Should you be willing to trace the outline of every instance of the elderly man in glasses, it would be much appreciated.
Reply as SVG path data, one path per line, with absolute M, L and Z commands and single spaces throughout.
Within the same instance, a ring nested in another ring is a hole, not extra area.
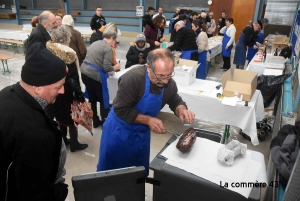
M 150 130 L 159 134 L 165 134 L 166 130 L 161 120 L 156 118 L 159 112 L 167 103 L 171 109 L 180 119 L 182 123 L 187 122 L 192 123 L 195 117 L 194 113 L 188 110 L 186 104 L 178 94 L 176 84 L 172 77 L 174 74 L 174 59 L 172 53 L 167 49 L 156 49 L 149 53 L 147 59 L 147 64 L 137 66 L 123 75 L 119 80 L 119 88 L 112 108 L 104 124 L 101 138 L 99 159 L 97 171 L 108 170 L 133 166 L 144 166 L 148 176 L 149 172 L 150 140 Z

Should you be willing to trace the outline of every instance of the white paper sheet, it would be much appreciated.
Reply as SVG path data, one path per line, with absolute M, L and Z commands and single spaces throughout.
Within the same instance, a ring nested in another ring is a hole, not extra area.
M 216 86 L 220 85 L 220 83 L 214 81 L 210 81 L 197 79 L 197 80 L 185 88 L 198 91 L 202 91 L 206 93 L 211 93 L 215 88 L 216 90 Z
M 251 158 L 252 152 L 248 150 L 245 157 L 239 156 L 235 158 L 233 166 L 228 166 L 220 164 L 217 159 L 217 154 L 220 147 L 224 146 L 224 145 L 202 138 L 197 138 L 197 139 L 190 153 L 186 154 L 182 154 L 176 147 L 178 139 L 168 146 L 165 150 L 161 155 L 169 159 L 165 162 L 171 165 L 179 168 L 203 178 L 212 182 L 219 186 L 222 182 L 222 187 L 227 181 L 228 185 L 228 189 L 236 192 L 248 198 L 252 188 L 242 187 L 238 188 L 230 185 L 235 183 L 247 182 L 247 183 L 251 182 L 255 183 L 260 172 L 262 167 L 262 163 L 259 158 L 255 160 Z M 258 182 L 266 182 L 265 177 L 259 179 Z
M 283 74 L 283 70 L 269 69 L 267 67 L 264 71 L 263 75 L 276 75 L 274 76 L 282 75 Z
M 235 96 L 233 97 L 224 97 L 222 101 L 222 104 L 232 106 L 236 107 L 234 106 L 236 106 L 238 101 L 239 101 L 239 98 Z

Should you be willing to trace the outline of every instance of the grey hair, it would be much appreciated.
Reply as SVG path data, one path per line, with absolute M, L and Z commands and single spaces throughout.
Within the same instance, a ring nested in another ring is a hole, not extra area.
M 208 14 L 214 16 L 214 14 L 215 13 L 211 12 Z
M 62 20 L 62 24 L 65 25 L 69 26 L 74 27 L 74 21 L 71 15 L 65 15 Z
M 174 26 L 174 27 L 178 25 L 183 26 L 185 24 L 184 21 L 181 20 L 177 22 Z
M 115 23 L 111 22 L 110 22 L 105 25 L 105 29 L 112 29 L 116 31 L 117 33 L 117 27 Z
M 103 32 L 103 38 L 107 38 L 108 39 L 112 37 L 115 40 L 117 37 L 117 28 L 115 24 L 113 23 L 109 23 L 105 26 L 105 30 Z
M 62 26 L 58 26 L 58 28 L 53 30 L 53 32 L 51 34 L 51 41 L 54 43 L 59 43 L 64 44 L 70 41 L 71 35 L 71 33 L 69 29 L 66 25 L 60 25 Z
M 49 11 L 46 11 L 42 12 L 39 16 L 39 24 L 42 24 L 42 22 L 47 21 L 45 22 L 49 22 L 50 18 L 50 14 L 53 14 Z
M 155 68 L 155 62 L 160 59 L 165 62 L 169 60 L 168 59 L 172 60 L 173 64 L 175 63 L 174 60 L 174 56 L 170 50 L 168 49 L 158 49 L 156 50 L 150 51 L 147 57 L 147 63 L 151 68 L 154 72 Z

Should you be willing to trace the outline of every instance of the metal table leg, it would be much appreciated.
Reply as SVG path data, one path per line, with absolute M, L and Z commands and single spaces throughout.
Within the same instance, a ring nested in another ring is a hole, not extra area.
M 4 69 L 3 74 L 4 75 L 6 73 L 11 73 L 9 70 L 7 62 L 7 60 L 1 60 L 3 67 L 3 71 Z M 5 63 L 6 65 L 6 70 L 5 67 Z
M 222 144 L 227 144 L 227 141 L 230 135 L 230 131 L 229 133 L 230 129 L 230 125 L 225 125 L 224 134 L 223 132 L 222 140 Z

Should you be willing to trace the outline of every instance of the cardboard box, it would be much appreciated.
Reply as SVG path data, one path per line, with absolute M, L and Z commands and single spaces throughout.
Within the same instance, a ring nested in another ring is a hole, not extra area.
M 199 65 L 197 61 L 188 60 L 184 59 L 179 59 L 175 60 L 175 69 L 174 67 L 175 74 L 173 78 L 175 81 L 177 85 L 189 85 L 195 81 L 196 77 L 196 72 Z
M 227 97 L 231 97 L 236 96 L 241 97 L 241 95 L 243 95 L 243 99 L 242 100 L 246 101 L 250 101 L 256 89 L 257 83 L 257 79 L 258 75 L 257 72 L 237 69 L 231 69 L 222 75 L 221 80 L 222 78 L 223 93 L 222 95 Z

